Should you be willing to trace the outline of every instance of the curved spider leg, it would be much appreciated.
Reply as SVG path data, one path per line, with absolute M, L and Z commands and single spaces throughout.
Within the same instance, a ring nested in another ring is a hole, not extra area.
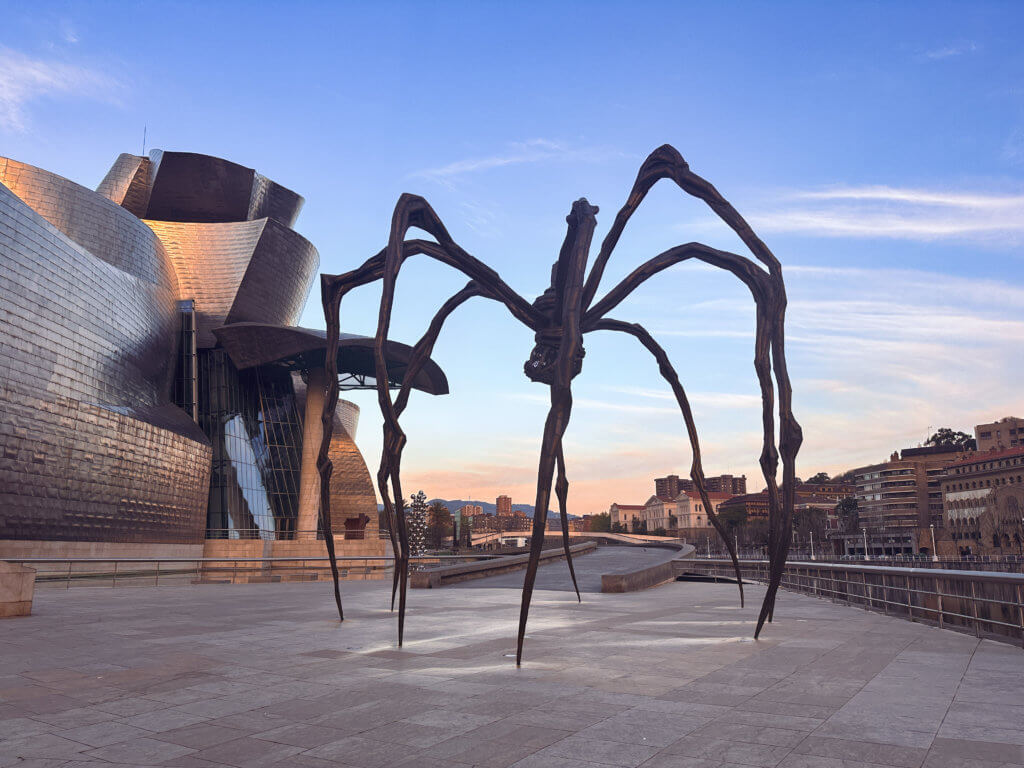
M 781 266 L 776 258 L 743 218 L 708 181 L 693 173 L 681 155 L 674 147 L 666 144 L 653 151 L 642 164 L 626 202 L 618 212 L 614 222 L 603 242 L 584 289 L 584 308 L 588 308 L 596 293 L 606 265 L 627 223 L 653 186 L 662 179 L 671 179 L 685 192 L 704 201 L 741 239 L 754 255 L 768 268 L 771 275 L 781 277 Z
M 579 199 L 573 205 L 567 220 L 569 228 L 557 265 L 555 285 L 557 306 L 560 310 L 558 350 L 549 387 L 551 404 L 546 420 L 538 467 L 538 478 L 529 558 L 524 581 L 517 638 L 516 664 L 521 666 L 523 645 L 530 604 L 543 543 L 554 469 L 571 413 L 572 403 L 571 382 L 574 375 L 574 366 L 582 351 L 582 290 L 587 257 L 596 223 L 597 208 Z
M 396 417 L 400 416 L 407 405 L 415 378 L 428 360 L 445 321 L 452 312 L 469 298 L 486 294 L 479 285 L 472 281 L 467 286 L 447 300 L 432 320 L 427 331 L 414 347 L 406 366 L 400 390 L 395 402 Z M 406 440 L 403 432 L 400 443 L 392 441 L 382 453 L 381 467 L 378 476 L 378 485 L 386 483 L 388 478 L 397 479 L 400 474 L 401 454 Z M 391 607 L 392 612 L 401 577 L 402 568 L 396 566 L 393 570 L 393 581 Z M 402 561 L 397 545 L 394 550 L 396 554 L 396 565 Z
M 534 511 L 529 558 L 524 581 L 517 638 L 516 665 L 521 666 L 526 626 L 537 571 L 545 534 L 546 520 L 551 494 L 552 479 L 556 461 L 556 451 L 567 426 L 571 414 L 572 400 L 571 389 L 566 375 L 550 386 L 551 405 L 546 419 L 538 468 L 538 480 Z
M 562 442 L 560 439 L 556 451 L 557 478 L 554 489 L 559 503 L 559 508 L 562 530 L 563 548 L 574 588 L 579 602 L 581 602 L 581 597 L 573 564 L 568 527 L 567 508 L 567 497 L 569 485 L 567 481 Z
M 388 249 L 384 248 L 355 270 L 339 275 L 321 275 L 321 292 L 327 330 L 325 364 L 328 382 L 328 391 L 321 417 L 323 432 L 317 463 L 321 487 L 321 513 L 325 526 L 327 545 L 339 615 L 343 620 L 338 573 L 331 521 L 329 484 L 333 468 L 328 453 L 333 431 L 333 418 L 339 395 L 337 376 L 337 344 L 340 333 L 340 302 L 349 290 L 384 277 Z M 530 304 L 513 292 L 494 271 L 479 262 L 456 246 L 451 252 L 436 243 L 412 238 L 400 244 L 402 259 L 418 254 L 423 254 L 487 281 L 495 292 L 485 294 L 505 304 L 512 314 L 531 328 L 535 328 L 539 316 Z M 388 497 L 384 504 L 393 551 L 398 555 L 401 549 L 393 508 Z M 408 203 L 422 204 L 437 219 L 423 199 L 404 195 Z M 437 228 L 428 224 L 424 229 L 433 233 Z M 401 573 L 395 572 L 396 583 Z M 420 219 L 430 217 L 421 215 Z
M 516 317 L 534 328 L 540 314 L 524 299 L 509 288 L 494 271 L 465 252 L 453 241 L 439 217 L 422 197 L 403 193 L 395 207 L 388 242 L 384 252 L 384 268 L 382 278 L 382 291 L 374 349 L 375 374 L 379 404 L 384 418 L 385 448 L 393 460 L 405 443 L 389 388 L 384 350 L 387 340 L 398 274 L 405 257 L 405 235 L 410 228 L 421 228 L 437 240 L 438 249 L 424 250 L 437 259 L 450 264 L 485 287 L 488 292 L 506 304 Z M 408 535 L 404 514 L 395 516 L 401 561 L 395 565 L 401 569 L 399 579 L 399 646 L 403 644 L 408 568 Z M 402 498 L 400 480 L 394 465 L 390 473 L 392 489 L 396 500 Z M 391 502 L 386 484 L 379 487 L 386 508 Z
M 778 358 L 775 362 L 776 380 L 779 387 L 780 427 L 779 444 L 786 446 L 783 456 L 783 488 L 781 506 L 774 471 L 769 477 L 768 468 L 778 469 L 774 432 L 765 431 L 766 444 L 760 462 L 769 492 L 769 542 L 770 576 L 766 604 L 770 612 L 788 553 L 787 532 L 791 528 L 795 478 L 795 458 L 802 438 L 800 428 L 791 412 L 791 387 L 784 363 L 782 339 L 786 298 L 780 263 L 743 218 L 708 181 L 693 173 L 678 151 L 667 144 L 652 152 L 642 165 L 626 203 L 620 211 L 603 243 L 585 287 L 584 306 L 589 307 L 599 285 L 605 266 L 629 219 L 657 181 L 667 178 L 672 180 L 685 192 L 704 201 L 741 239 L 758 260 L 768 268 L 769 278 L 766 282 L 766 301 L 774 318 L 765 344 L 758 343 L 755 348 L 755 362 L 763 392 L 765 383 L 759 372 L 770 356 Z M 595 322 L 600 315 L 589 318 Z M 771 535 L 773 521 L 775 536 Z
M 643 326 L 607 318 L 596 323 L 595 330 L 608 330 L 622 332 L 633 336 L 655 357 L 662 377 L 667 381 L 672 389 L 683 416 L 692 450 L 691 476 L 703 503 L 708 518 L 724 543 L 730 556 L 736 576 L 742 608 L 745 604 L 743 582 L 734 540 L 728 535 L 728 531 L 718 518 L 708 495 L 702 465 L 698 434 L 688 398 L 676 372 L 664 350 Z

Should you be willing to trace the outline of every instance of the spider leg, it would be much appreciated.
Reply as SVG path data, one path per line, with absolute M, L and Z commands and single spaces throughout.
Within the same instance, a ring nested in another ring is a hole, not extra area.
M 630 193 L 603 242 L 585 286 L 583 307 L 588 307 L 584 331 L 594 329 L 603 316 L 642 282 L 663 269 L 686 258 L 695 257 L 729 270 L 748 285 L 758 306 L 758 337 L 755 347 L 755 366 L 762 392 L 764 431 L 764 444 L 760 461 L 769 496 L 769 584 L 755 634 L 757 638 L 765 620 L 770 620 L 788 552 L 795 490 L 795 458 L 802 440 L 801 430 L 792 413 L 792 393 L 784 356 L 783 334 L 786 296 L 780 263 L 740 214 L 709 182 L 693 172 L 677 150 L 668 144 L 652 152 L 642 165 Z M 670 179 L 686 193 L 703 201 L 737 234 L 757 260 L 767 268 L 767 274 L 749 260 L 733 255 L 723 260 L 722 255 L 696 243 L 668 251 L 639 268 L 611 291 L 598 305 L 591 307 L 606 265 L 627 223 L 652 187 L 661 179 Z M 774 384 L 779 388 L 779 441 L 776 449 L 774 430 Z M 779 451 L 782 455 L 783 471 L 781 494 L 776 479 Z M 703 254 L 695 248 L 706 249 Z M 775 383 L 771 377 L 774 368 Z
M 583 296 L 585 309 L 589 307 L 596 293 L 606 265 L 627 223 L 653 186 L 661 179 L 671 179 L 686 193 L 703 201 L 733 230 L 756 257 L 768 268 L 771 275 L 781 277 L 781 266 L 776 258 L 732 205 L 707 181 L 691 171 L 688 165 L 675 148 L 666 144 L 653 151 L 642 165 L 626 202 L 617 214 L 612 226 L 605 238 L 586 283 Z
M 484 286 L 480 294 L 502 302 L 516 318 L 534 330 L 542 320 L 540 313 L 504 283 L 496 272 L 474 258 L 454 243 L 440 219 L 422 197 L 402 194 L 395 209 L 388 246 L 358 268 L 342 275 L 321 277 L 323 305 L 327 329 L 325 367 L 327 371 L 329 387 L 322 414 L 323 434 L 317 463 L 321 479 L 321 512 L 328 535 L 328 550 L 339 614 L 343 619 L 330 513 L 329 482 L 333 468 L 327 453 L 333 432 L 333 415 L 338 399 L 337 366 L 337 342 L 340 332 L 340 301 L 351 288 L 380 279 L 384 282 L 374 354 L 379 404 L 385 421 L 385 455 L 398 456 L 406 438 L 398 425 L 395 405 L 390 397 L 384 352 L 396 280 L 403 260 L 415 254 L 424 254 L 458 269 Z M 399 645 L 403 640 L 408 543 L 404 515 L 396 515 L 385 481 L 390 475 L 397 498 L 401 499 L 396 466 L 391 469 L 384 467 L 378 474 L 378 487 L 382 494 L 393 550 L 397 556 L 395 581 L 401 588 L 399 607 Z M 413 226 L 422 229 L 437 238 L 437 243 L 420 240 L 404 240 L 405 233 Z
M 732 561 L 740 593 L 741 607 L 745 606 L 743 582 L 734 541 L 715 513 L 707 493 L 701 458 L 698 435 L 688 398 L 676 372 L 664 350 L 641 325 L 628 323 L 611 319 L 604 319 L 596 323 L 595 329 L 623 332 L 633 336 L 656 358 L 662 377 L 670 384 L 685 421 L 693 456 L 691 468 L 691 476 L 703 503 L 708 518 L 724 543 Z
M 537 571 L 544 540 L 547 512 L 550 501 L 552 481 L 558 447 L 571 415 L 572 399 L 570 385 L 556 382 L 550 386 L 551 404 L 546 420 L 539 462 L 537 492 L 535 501 L 529 558 L 525 574 L 517 639 L 516 664 L 521 665 L 526 626 Z
M 574 588 L 579 602 L 582 602 L 573 563 L 570 545 L 567 512 L 567 497 L 569 485 L 567 480 L 562 443 L 559 439 L 556 456 L 557 472 L 557 479 L 555 485 L 555 491 L 558 499 L 562 532 L 563 548 Z

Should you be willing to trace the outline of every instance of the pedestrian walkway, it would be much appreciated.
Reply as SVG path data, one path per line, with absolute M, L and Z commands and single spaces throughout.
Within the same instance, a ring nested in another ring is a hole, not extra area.
M 1020 649 L 804 596 L 781 593 L 775 622 L 756 643 L 750 638 L 761 588 L 750 586 L 748 608 L 739 609 L 736 588 L 729 584 L 671 583 L 639 593 L 585 594 L 582 605 L 567 590 L 536 591 L 522 669 L 513 660 L 519 588 L 490 585 L 411 592 L 405 649 L 394 648 L 395 621 L 388 609 L 389 583 L 343 583 L 347 619 L 337 624 L 329 583 L 310 583 L 39 591 L 33 617 L 0 621 L 0 766 L 162 765 L 174 768 L 279 766 L 557 768 L 736 768 L 743 765 L 794 768 L 869 768 L 873 766 L 988 768 L 1024 765 L 1024 653 Z

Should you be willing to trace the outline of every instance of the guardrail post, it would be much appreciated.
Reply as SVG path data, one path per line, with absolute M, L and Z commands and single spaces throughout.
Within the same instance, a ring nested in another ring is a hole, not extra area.
M 1021 643 L 1023 649 L 1024 647 L 1024 592 L 1019 584 L 1016 588 L 1016 600 L 1019 612 L 1021 632 Z
M 943 599 L 943 584 L 941 579 L 935 578 L 934 582 L 937 586 L 934 588 L 936 589 L 938 613 L 938 625 L 940 629 L 944 627 L 944 621 L 943 614 L 944 616 Z
M 159 585 L 160 566 L 160 562 L 158 559 L 156 562 L 155 587 Z
M 975 582 L 970 580 L 971 590 L 971 610 L 976 636 L 980 638 L 980 629 L 978 619 L 978 614 L 975 590 Z
M 71 575 L 72 565 L 72 561 L 69 559 L 67 571 L 66 585 L 66 589 L 70 588 Z
M 118 567 L 118 561 L 114 560 L 114 566 L 112 576 L 112 588 L 116 588 L 116 584 Z
M 908 613 L 908 618 L 913 622 L 913 615 L 912 596 L 910 576 L 908 575 L 905 580 L 906 586 L 907 603 Z
M 884 612 L 887 616 L 889 612 L 889 606 L 887 582 L 885 574 L 881 573 L 881 585 L 883 609 Z

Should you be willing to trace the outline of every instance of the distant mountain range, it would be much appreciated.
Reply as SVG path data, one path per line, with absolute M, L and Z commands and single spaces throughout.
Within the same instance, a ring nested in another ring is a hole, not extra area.
M 428 504 L 432 504 L 436 502 L 441 502 L 454 514 L 457 509 L 467 504 L 472 504 L 480 506 L 485 513 L 492 515 L 496 514 L 496 504 L 493 502 L 489 502 L 477 500 L 448 500 L 447 499 L 429 499 Z M 511 504 L 512 511 L 521 511 L 531 518 L 534 516 L 534 509 L 533 505 L 523 504 Z M 558 516 L 556 512 L 548 510 L 548 518 Z M 567 514 L 568 519 L 576 519 L 578 516 L 571 514 Z M 383 509 L 383 505 L 378 505 L 379 510 Z

